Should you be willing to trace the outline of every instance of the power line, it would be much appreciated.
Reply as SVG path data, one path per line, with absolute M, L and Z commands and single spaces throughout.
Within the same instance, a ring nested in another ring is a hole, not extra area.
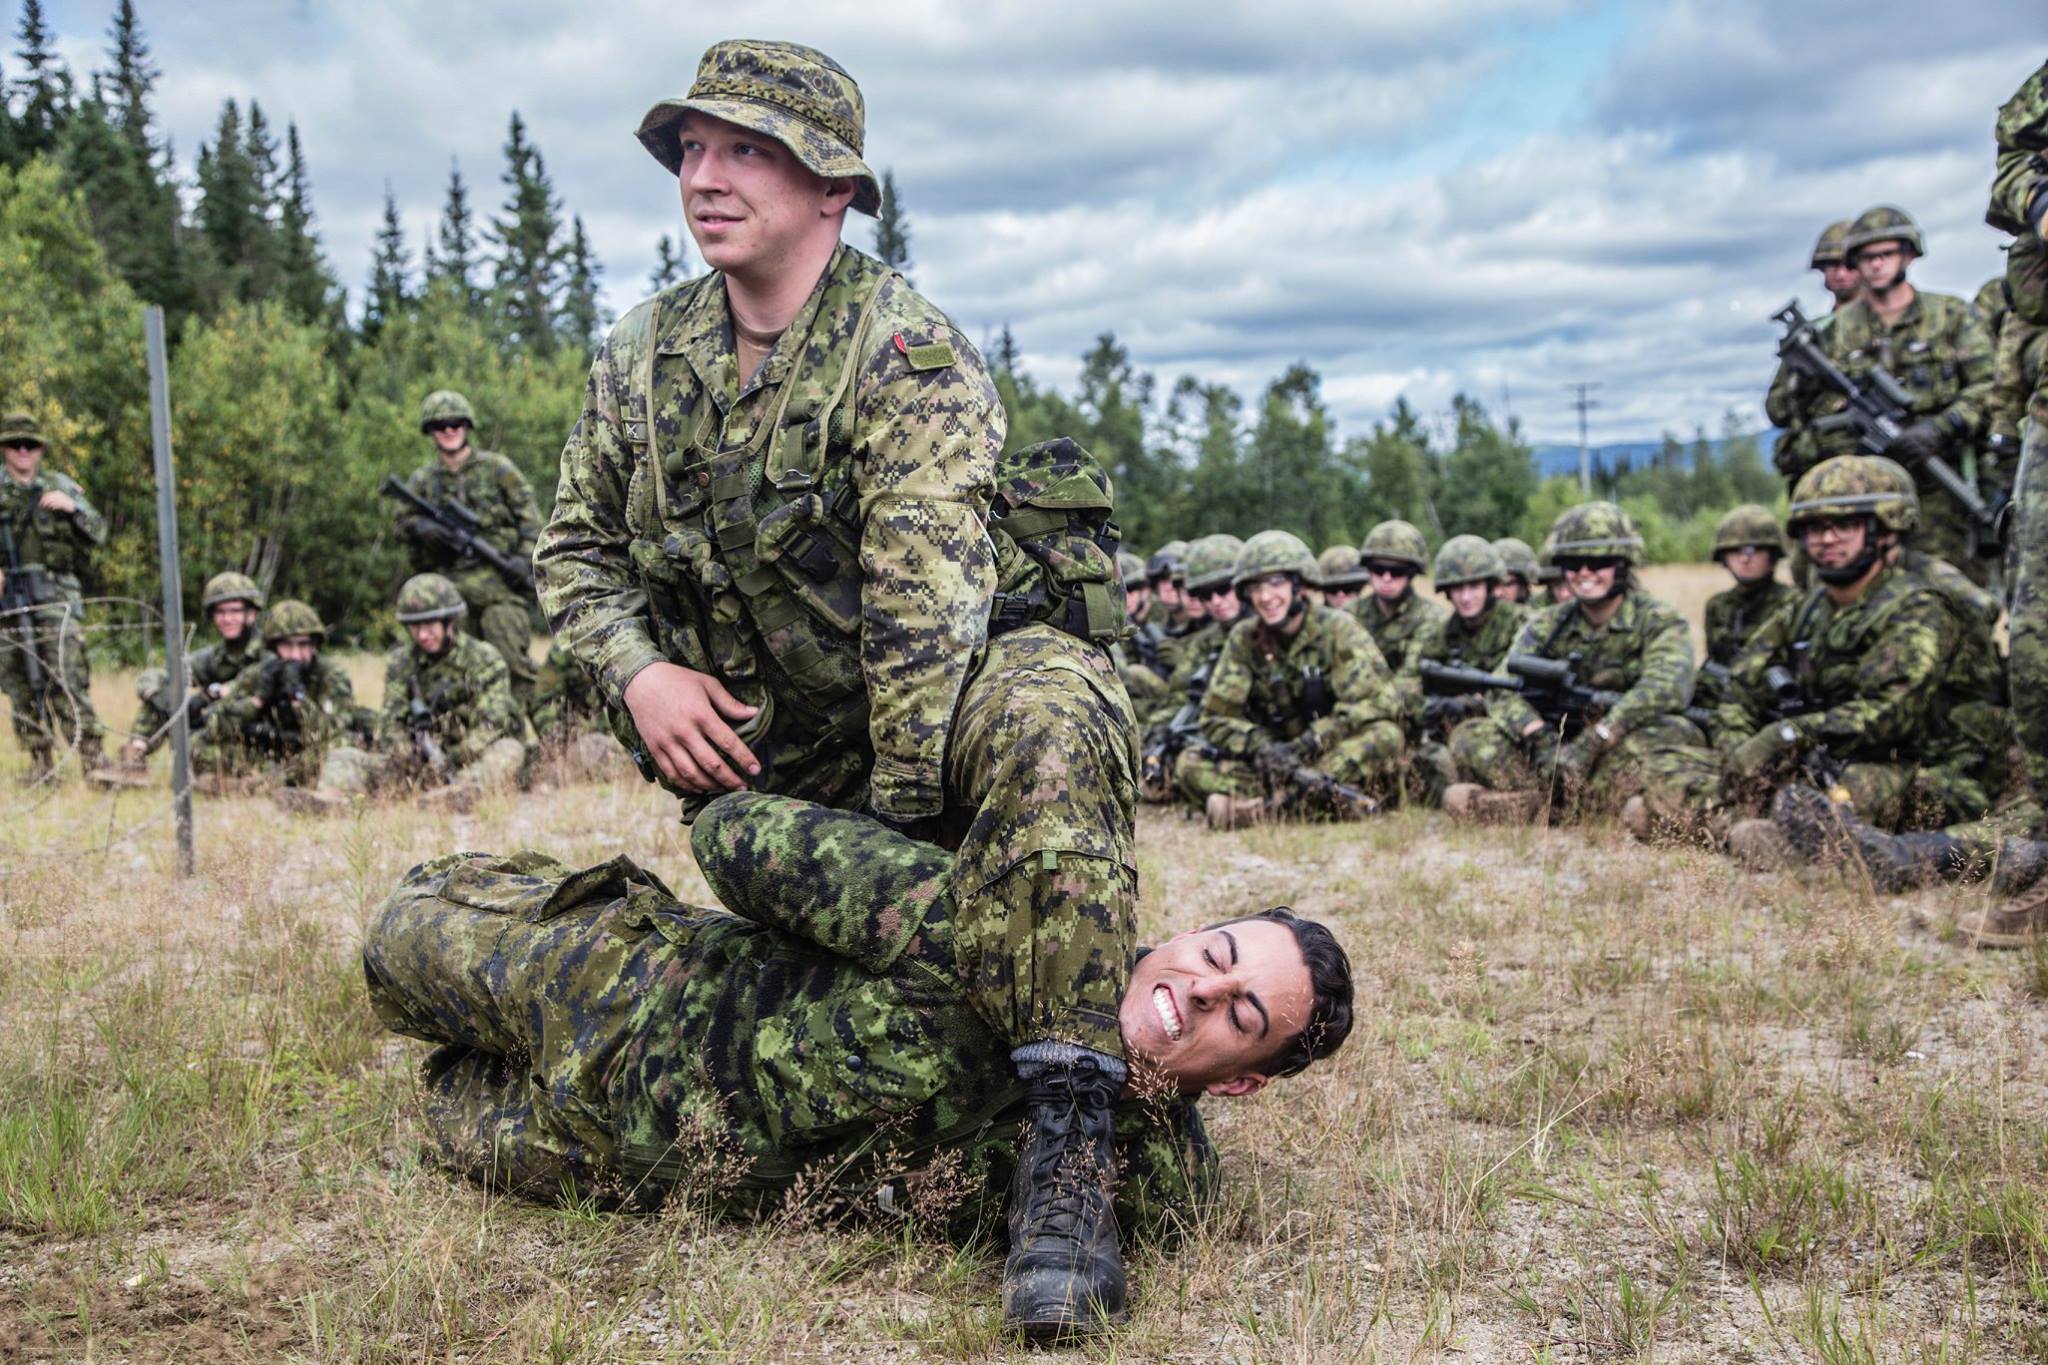
M 1587 414 L 1592 407 L 1598 406 L 1597 401 L 1588 396 L 1589 390 L 1602 386 L 1599 381 L 1570 383 L 1564 387 L 1576 393 L 1572 405 L 1577 411 L 1578 425 L 1579 479 L 1582 493 L 1591 494 L 1591 477 Z

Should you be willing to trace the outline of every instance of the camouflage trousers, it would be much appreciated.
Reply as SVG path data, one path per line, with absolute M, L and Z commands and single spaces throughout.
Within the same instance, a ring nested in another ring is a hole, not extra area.
M 369 795 L 400 785 L 432 785 L 434 779 L 423 762 L 408 751 L 398 755 L 374 752 L 352 745 L 339 745 L 327 751 L 319 769 L 318 786 L 349 794 Z M 528 749 L 518 738 L 506 737 L 492 742 L 475 759 L 452 770 L 450 785 L 464 785 L 486 790 L 509 788 L 519 783 L 527 766 Z
M 1659 755 L 1693 747 L 1705 749 L 1705 740 L 1696 726 L 1680 716 L 1658 716 L 1632 730 L 1595 759 L 1582 786 L 1575 792 L 1563 792 L 1555 773 L 1538 773 L 1533 738 L 1521 738 L 1494 716 L 1469 717 L 1454 729 L 1448 742 L 1460 780 L 1494 790 L 1543 791 L 1556 799 L 1553 815 L 1578 816 L 1618 812 L 1630 797 L 1646 789 L 1649 767 L 1660 760 Z
M 53 602 L 24 613 L 0 618 L 0 688 L 10 701 L 13 729 L 19 742 L 32 752 L 46 754 L 60 741 L 73 741 L 88 747 L 97 745 L 104 729 L 91 703 L 89 667 L 78 604 Z
M 214 776 L 242 776 L 263 773 L 285 786 L 306 786 L 315 782 L 323 770 L 330 743 L 319 739 L 306 740 L 285 748 L 233 727 L 225 727 L 211 720 L 192 740 L 192 765 L 195 773 Z
M 1458 780 L 1456 763 L 1448 742 L 1434 739 L 1425 739 L 1411 747 L 1405 779 L 1405 788 L 1408 799 L 1429 808 L 1441 808 L 1446 790 Z
M 511 687 L 522 709 L 531 707 L 540 671 L 531 656 L 531 623 L 526 598 L 514 591 L 494 570 L 484 567 L 451 576 L 468 609 L 463 619 L 464 631 L 494 646 L 507 663 Z
M 2048 801 L 2048 427 L 2031 418 L 2025 424 L 2021 459 L 2016 476 L 2006 565 L 2010 642 L 2009 668 L 2011 707 L 2027 780 L 2037 800 Z
M 1400 779 L 1404 741 L 1399 726 L 1390 721 L 1376 721 L 1318 755 L 1312 765 L 1331 779 L 1381 797 L 1390 794 Z M 1234 758 L 1204 744 L 1186 748 L 1175 765 L 1175 781 L 1183 796 L 1199 808 L 1210 795 L 1265 796 L 1267 787 L 1252 758 Z
M 1682 837 L 1703 836 L 1718 844 L 1737 820 L 1768 816 L 1776 793 L 1788 783 L 1803 782 L 1820 787 L 1819 777 L 1795 766 L 1739 781 L 1725 773 L 1721 754 L 1706 746 L 1676 745 L 1655 749 L 1644 762 L 1644 796 L 1655 826 L 1664 833 Z M 1846 765 L 1839 781 L 1856 813 L 1867 822 L 1890 831 L 1931 829 L 1981 817 L 1990 805 L 1980 781 L 1949 766 L 1865 762 Z
M 1031 626 L 994 638 L 963 692 L 947 747 L 945 836 L 959 839 L 953 890 L 960 907 L 957 943 L 960 966 L 982 1014 L 1017 1043 L 1066 1042 L 1119 1058 L 1125 1055 L 1118 1015 L 1136 948 L 1135 820 L 1138 760 L 1135 716 L 1109 654 L 1050 626 Z

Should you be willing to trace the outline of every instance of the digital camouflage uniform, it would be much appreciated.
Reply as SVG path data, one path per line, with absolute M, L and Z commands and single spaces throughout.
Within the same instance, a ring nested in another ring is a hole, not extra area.
M 1695 703 L 1710 708 L 1720 700 L 1720 677 L 1762 623 L 1780 607 L 1801 597 L 1800 591 L 1776 576 L 1775 565 L 1789 549 L 1773 514 L 1761 505 L 1745 504 L 1732 510 L 1717 524 L 1711 557 L 1725 565 L 1724 555 L 1734 550 L 1752 546 L 1770 551 L 1773 557 L 1771 574 L 1753 583 L 1739 582 L 1709 598 L 1704 609 L 1706 660 L 1696 686 Z
M 1491 693 L 1486 714 L 1464 721 L 1451 733 L 1450 746 L 1461 780 L 1490 790 L 1560 794 L 1568 813 L 1618 809 L 1642 785 L 1644 756 L 1663 748 L 1704 742 L 1697 728 L 1683 716 L 1696 682 L 1691 629 L 1675 608 L 1636 587 L 1631 578 L 1620 590 L 1619 605 L 1604 627 L 1594 627 L 1577 600 L 1541 608 L 1527 618 L 1509 653 L 1571 662 L 1580 686 L 1624 694 L 1616 705 L 1602 714 L 1577 717 L 1582 726 L 1575 735 L 1545 723 L 1525 737 L 1524 730 L 1543 720 L 1527 700 L 1511 692 Z M 1560 559 L 1614 555 L 1625 559 L 1629 575 L 1642 559 L 1642 542 L 1631 518 L 1611 503 L 1593 502 L 1566 509 L 1553 528 L 1553 553 Z
M 1467 709 L 1476 714 L 1486 706 L 1483 694 L 1437 700 L 1433 709 L 1419 670 L 1422 663 L 1498 672 L 1530 609 L 1516 602 L 1494 595 L 1476 617 L 1467 619 L 1452 609 L 1420 634 L 1394 678 L 1410 756 L 1409 792 L 1429 806 L 1440 805 L 1444 791 L 1456 780 L 1455 764 L 1447 742 L 1449 730 Z M 1432 568 L 1432 583 L 1441 591 L 1470 582 L 1498 582 L 1510 572 L 1497 549 L 1478 536 L 1460 535 L 1445 541 Z
M 1168 678 L 1160 699 L 1149 709 L 1138 705 L 1141 724 L 1147 727 L 1167 722 L 1190 699 L 1198 704 L 1234 622 L 1228 623 L 1205 617 L 1181 643 L 1179 659 Z M 1190 545 L 1182 566 L 1189 592 L 1211 591 L 1231 583 L 1236 558 L 1244 542 L 1234 535 L 1220 533 L 1199 538 Z
M 1498 582 L 1505 586 L 1517 589 L 1522 595 L 1515 605 L 1524 605 L 1535 597 L 1538 584 L 1556 577 L 1556 572 L 1545 568 L 1535 552 L 1526 542 L 1514 537 L 1502 537 L 1490 543 L 1501 563 L 1502 572 Z
M 467 607 L 465 630 L 491 644 L 505 660 L 514 693 L 523 706 L 531 701 L 538 675 L 530 654 L 529 590 L 513 583 L 472 552 L 460 555 L 424 531 L 429 519 L 402 506 L 398 526 L 410 547 L 413 573 L 439 572 L 457 586 Z M 405 482 L 416 495 L 439 506 L 458 502 L 477 517 L 477 536 L 516 559 L 530 560 L 541 521 L 531 484 L 517 466 L 501 453 L 473 448 L 461 465 L 451 471 L 437 455 L 418 468 Z M 466 401 L 442 414 L 434 400 L 461 398 L 445 392 L 431 395 L 423 406 L 423 422 L 433 414 L 461 416 L 469 410 Z
M 1398 778 L 1402 756 L 1401 730 L 1390 674 L 1370 634 L 1343 610 L 1309 606 L 1302 612 L 1300 628 L 1291 637 L 1269 629 L 1252 613 L 1236 623 L 1229 634 L 1201 705 L 1201 731 L 1207 747 L 1184 750 L 1175 770 L 1180 790 L 1199 806 L 1211 795 L 1260 796 L 1265 786 L 1255 761 L 1260 750 L 1275 743 L 1296 742 L 1304 762 L 1336 781 L 1379 795 L 1390 792 Z
M 1420 596 L 1412 586 L 1389 606 L 1367 585 L 1348 609 L 1369 630 L 1390 672 L 1399 672 L 1410 648 L 1423 631 L 1446 614 L 1442 604 Z M 1427 546 L 1419 530 L 1406 521 L 1394 520 L 1380 523 L 1369 532 L 1359 551 L 1361 566 L 1380 560 L 1405 563 L 1419 576 L 1428 570 Z
M 1772 452 L 1773 462 L 1784 477 L 1788 489 L 1821 458 L 1811 428 L 1813 421 L 1842 411 L 1846 401 L 1804 375 L 1788 363 L 1781 360 L 1765 397 L 1766 416 L 1781 431 Z M 1853 224 L 1849 219 L 1830 224 L 1821 233 L 1810 256 L 1810 267 L 1816 270 L 1846 261 L 1843 245 Z M 1833 313 L 1814 319 L 1815 331 L 1824 341 L 1834 319 Z
M 760 793 L 736 793 L 709 804 L 691 830 L 697 863 L 727 911 L 688 907 L 624 857 L 578 873 L 539 854 L 449 856 L 415 867 L 372 922 L 364 948 L 371 1003 L 387 1027 L 438 1045 L 424 1065 L 427 1125 L 447 1162 L 465 1173 L 540 1198 L 585 1197 L 649 1208 L 677 1187 L 735 1214 L 769 1206 L 805 1172 L 804 1198 L 823 1214 L 919 1215 L 963 1232 L 1000 1214 L 1023 1109 L 1008 1053 L 1040 1027 L 1044 1006 L 999 964 L 1038 963 L 1042 977 L 1089 974 L 1093 960 L 1131 945 L 965 889 L 975 879 L 938 848 L 906 839 L 866 817 Z M 1129 1234 L 1169 1235 L 1200 1218 L 1215 1194 L 1215 1159 L 1193 1102 L 1173 1094 L 1117 1107 L 1118 1219 Z
M 106 522 L 73 478 L 44 466 L 26 486 L 0 471 L 0 528 L 4 528 L 2 571 L 11 563 L 22 581 L 5 584 L 8 593 L 27 592 L 33 607 L 0 619 L 0 689 L 9 698 L 15 736 L 32 757 L 32 770 L 47 767 L 54 744 L 62 738 L 75 742 L 88 766 L 99 763 L 103 728 L 91 703 L 89 665 L 82 626 L 81 573 L 91 550 L 106 543 Z M 39 427 L 28 415 L 17 413 L 0 418 L 0 442 L 11 436 L 43 442 Z M 39 506 L 43 495 L 53 491 L 66 494 L 77 504 L 74 513 L 59 513 Z M 41 673 L 41 697 L 30 673 Z M 24 634 L 33 638 L 33 665 Z
M 289 663 L 266 648 L 294 636 L 311 636 L 317 645 L 326 637 L 324 624 L 308 604 L 288 599 L 277 602 L 264 617 L 260 634 L 265 648 L 237 675 L 209 712 L 207 723 L 193 745 L 193 766 L 198 774 L 222 777 L 264 775 L 288 786 L 310 785 L 317 779 L 329 751 L 362 722 L 349 677 L 340 666 L 317 654 L 305 663 Z
M 529 715 L 536 734 L 543 741 L 607 730 L 608 720 L 603 697 L 589 676 L 561 646 L 553 645 L 542 665 Z
M 1112 654 L 1135 708 L 1142 714 L 1157 706 L 1167 694 L 1167 678 L 1160 668 L 1157 648 L 1161 630 L 1151 623 L 1151 607 L 1157 606 L 1156 599 L 1148 599 L 1148 610 L 1143 621 L 1132 621 L 1132 637 L 1113 645 Z M 1128 595 L 1133 589 L 1146 587 L 1145 563 L 1132 552 L 1122 550 L 1117 556 L 1118 572 Z
M 186 694 L 203 693 L 210 702 L 218 700 L 240 673 L 261 655 L 261 621 L 250 621 L 238 639 L 217 641 L 185 655 L 189 684 Z M 133 729 L 142 755 L 152 752 L 167 739 L 173 709 L 185 704 L 186 697 L 171 686 L 167 669 L 154 667 L 142 670 L 135 683 L 140 708 Z M 202 593 L 201 611 L 209 618 L 216 607 L 238 600 L 261 610 L 265 596 L 253 580 L 239 573 L 224 572 L 209 579 Z

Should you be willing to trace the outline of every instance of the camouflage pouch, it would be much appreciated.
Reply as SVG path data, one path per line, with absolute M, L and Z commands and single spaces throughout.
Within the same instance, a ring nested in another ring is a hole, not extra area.
M 990 636 L 1042 621 L 1090 643 L 1106 645 L 1132 634 L 1123 609 L 1123 583 L 1115 562 L 1122 534 L 1114 521 L 1114 493 L 1110 476 L 1083 447 L 1064 436 L 1003 455 L 997 465 L 997 487 L 988 529 L 995 550 L 998 584 L 990 621 Z
M 2007 250 L 2006 287 L 2013 313 L 2030 323 L 2048 326 L 2048 251 L 2036 234 L 2029 232 L 2017 236 Z
M 635 887 L 652 889 L 674 900 L 660 879 L 623 856 L 577 871 L 545 854 L 530 849 L 503 856 L 465 855 L 449 864 L 432 894 L 449 902 L 516 918 L 530 924 L 544 923 L 572 909 L 600 901 L 627 897 Z

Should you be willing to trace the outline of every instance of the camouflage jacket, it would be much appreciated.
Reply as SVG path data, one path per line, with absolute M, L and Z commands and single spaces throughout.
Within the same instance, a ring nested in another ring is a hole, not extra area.
M 1811 425 L 1819 418 L 1845 410 L 1846 400 L 1781 360 L 1770 384 L 1764 403 L 1767 418 L 1781 430 L 1772 452 L 1773 464 L 1790 481 L 1795 481 L 1821 459 Z M 1824 346 L 1839 309 L 1814 320 L 1814 328 Z
M 1796 588 L 1774 576 L 1754 585 L 1737 585 L 1710 596 L 1704 610 L 1704 618 L 1707 661 L 1729 666 L 1765 620 L 1783 605 L 1800 599 L 1802 593 Z
M 1318 748 L 1326 751 L 1377 721 L 1399 721 L 1391 678 L 1377 646 L 1356 618 L 1338 609 L 1310 606 L 1297 633 L 1288 637 L 1267 630 L 1254 615 L 1236 623 L 1227 637 L 1201 707 L 1202 737 L 1228 756 L 1249 757 L 1271 742 L 1292 740 L 1312 731 Z
M 607 710 L 602 695 L 583 668 L 558 643 L 551 647 L 539 673 L 530 714 L 534 730 L 545 739 L 551 732 L 571 734 L 581 730 L 604 730 L 607 723 Z
M 1396 694 L 1404 717 L 1411 725 L 1421 719 L 1426 698 L 1419 669 L 1422 662 L 1492 671 L 1498 671 L 1529 612 L 1524 605 L 1496 599 L 1473 621 L 1451 611 L 1425 629 L 1416 640 L 1395 679 Z
M 530 558 L 542 522 L 530 481 L 508 457 L 495 452 L 475 449 L 459 468 L 450 472 L 437 456 L 421 466 L 405 481 L 414 493 L 434 504 L 460 503 L 477 517 L 477 535 L 496 549 L 516 558 Z M 397 527 L 409 544 L 413 572 L 439 572 L 450 577 L 473 607 L 481 600 L 511 600 L 520 595 L 502 577 L 473 553 L 457 555 L 450 547 L 421 533 L 428 518 L 401 504 Z
M 1887 326 L 1865 300 L 1858 300 L 1838 311 L 1825 339 L 1830 356 L 1849 378 L 1861 384 L 1880 365 L 1909 392 L 1912 418 L 1938 418 L 1957 447 L 1973 441 L 1983 428 L 1992 375 L 1992 348 L 1978 314 L 1967 300 L 1919 290 L 1895 322 Z M 1813 430 L 1821 457 L 1857 453 L 1859 438 L 1853 426 L 1843 422 L 1817 422 Z M 1915 471 L 1916 484 L 1924 497 L 1939 486 L 1926 474 Z
M 1023 1108 L 1003 1037 L 974 1009 L 957 963 L 951 857 L 935 846 L 894 839 L 880 855 L 856 859 L 857 879 L 822 874 L 797 802 L 792 810 L 721 823 L 716 805 L 692 830 L 699 867 L 728 911 L 684 905 L 655 877 L 622 858 L 577 872 L 533 852 L 502 859 L 453 854 L 409 873 L 408 894 L 430 893 L 540 921 L 583 907 L 603 906 L 600 933 L 652 949 L 607 960 L 634 979 L 579 979 L 563 995 L 598 1002 L 636 1000 L 621 1037 L 591 1037 L 587 1072 L 603 1084 L 571 1101 L 592 1107 L 614 1146 L 609 1156 L 629 1187 L 665 1191 L 681 1184 L 733 1213 L 755 1212 L 795 1186 L 815 1214 L 906 1212 L 927 1202 L 917 1193 L 932 1170 L 934 1211 L 944 1215 L 947 1190 L 966 1201 L 949 1219 L 964 1227 L 1001 1217 Z M 1121 1104 L 1115 1117 L 1121 1174 L 1116 1196 L 1120 1226 L 1139 1236 L 1172 1233 L 1199 1216 L 1214 1198 L 1216 1162 L 1194 1102 L 1171 1095 Z M 584 1039 L 571 1004 L 562 1035 L 567 1046 Z M 589 976 L 580 954 L 561 970 Z
M 2022 423 L 2027 417 L 2048 426 L 2048 385 L 2044 385 L 2044 372 L 2048 372 L 2048 326 L 2033 323 L 2010 311 L 2003 317 L 1994 350 L 1993 381 L 1987 400 L 1987 436 L 2005 436 L 2016 443 L 2022 434 Z M 2018 461 L 2000 461 L 1999 482 L 2002 491 L 2011 493 Z
M 410 705 L 416 693 L 432 712 L 434 737 L 457 768 L 475 761 L 491 743 L 503 738 L 525 739 L 526 721 L 511 690 L 507 665 L 495 648 L 474 637 L 452 632 L 450 645 L 438 656 L 430 656 L 409 642 L 387 654 L 382 705 L 376 724 L 377 746 L 388 754 L 410 753 L 413 742 L 409 721 Z
M 1899 563 L 1883 569 L 1855 602 L 1838 608 L 1820 587 L 1782 608 L 1765 622 L 1732 666 L 1725 699 L 1715 712 L 1716 739 L 1749 736 L 1766 724 L 1772 711 L 1763 673 L 1774 664 L 1792 670 L 1801 682 L 1809 709 L 1788 721 L 1803 748 L 1825 744 L 1833 758 L 1843 762 L 1931 761 L 1947 738 L 1949 713 L 1965 699 L 1951 682 L 1951 660 L 1963 652 L 1963 623 L 1956 607 L 1928 578 Z
M 1218 621 L 1208 620 L 1181 642 L 1180 658 L 1167 682 L 1165 695 L 1152 713 L 1139 719 L 1145 725 L 1165 724 L 1189 700 L 1199 703 L 1218 662 L 1230 629 Z M 1207 676 L 1199 690 L 1195 687 L 1195 679 Z
M 1347 608 L 1360 623 L 1366 626 L 1390 671 L 1398 673 L 1415 643 L 1428 628 L 1450 614 L 1443 604 L 1425 597 L 1411 588 L 1398 602 L 1390 615 L 1380 610 L 1377 596 L 1369 590 L 1361 593 Z
M 285 662 L 267 650 L 260 650 L 241 669 L 208 714 L 207 728 L 269 752 L 321 749 L 357 724 L 358 716 L 351 682 L 346 672 L 337 664 L 318 654 L 297 672 L 306 700 L 290 707 L 280 695 Z
M 1625 693 L 1621 701 L 1601 719 L 1620 735 L 1658 716 L 1681 714 L 1690 703 L 1695 683 L 1695 658 L 1689 625 L 1673 606 L 1633 586 L 1624 591 L 1619 608 L 1604 628 L 1593 627 L 1574 601 L 1541 608 L 1526 621 L 1510 652 L 1552 659 L 1578 658 L 1574 669 L 1580 686 Z M 1502 691 L 1489 697 L 1488 712 L 1518 734 L 1540 716 L 1524 698 Z
M 984 528 L 1007 421 L 982 359 L 945 317 L 884 266 L 842 244 L 806 303 L 754 376 L 739 375 L 723 277 L 716 272 L 678 285 L 631 310 L 606 339 L 591 367 L 582 415 L 564 450 L 556 509 L 535 550 L 542 602 L 557 634 L 614 703 L 641 668 L 663 659 L 718 676 L 741 695 L 817 719 L 817 729 L 866 734 L 874 756 L 869 797 L 876 810 L 903 818 L 940 812 L 947 725 L 987 626 L 995 583 L 993 547 Z
M 2044 62 L 2000 109 L 1995 126 L 1996 164 L 1986 221 L 2004 232 L 2019 234 L 2038 229 L 2048 211 L 2048 145 L 2048 62 Z
M 1157 641 L 1156 651 L 1161 671 L 1169 677 L 1178 672 L 1191 640 L 1208 624 L 1206 617 L 1200 619 L 1186 618 L 1170 619 L 1162 629 Z
M 0 524 L 11 536 L 15 563 L 25 568 L 38 568 L 36 596 L 37 602 L 78 601 L 81 595 L 80 577 L 89 550 L 104 544 L 108 535 L 105 519 L 71 477 L 45 468 L 26 486 L 5 473 L 0 473 Z M 42 496 L 51 491 L 66 493 L 77 505 L 73 513 L 60 513 L 41 507 Z M 8 566 L 0 561 L 0 572 Z

